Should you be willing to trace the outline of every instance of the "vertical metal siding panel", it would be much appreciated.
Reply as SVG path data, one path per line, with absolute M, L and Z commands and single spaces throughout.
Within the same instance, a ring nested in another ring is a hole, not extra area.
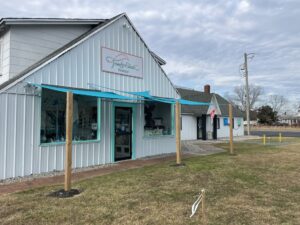
M 64 75 L 65 79 L 65 86 L 71 86 L 72 81 L 71 72 L 71 64 L 70 53 L 69 53 L 65 55 L 64 60 L 64 67 L 65 71 Z
M 95 83 L 95 71 L 94 67 L 95 69 L 94 58 L 94 50 L 95 46 L 94 42 L 94 38 L 92 38 L 89 45 L 89 64 L 90 78 L 89 83 Z M 89 85 L 85 86 L 88 88 L 89 88 Z
M 50 146 L 46 146 L 48 147 L 42 147 L 39 155 L 38 156 L 39 166 L 38 164 L 39 168 L 35 170 L 34 169 L 34 173 L 36 173 L 47 172 L 48 168 L 47 169 L 48 165 L 48 155 L 50 150 L 49 149 L 49 148 L 54 148 Z M 52 150 L 54 149 L 50 149 Z
M 89 63 L 89 46 L 88 42 L 84 42 L 86 43 L 83 43 L 83 64 L 84 78 L 82 86 L 85 87 L 86 87 L 87 83 L 89 83 L 90 78 Z
M 111 157 L 111 128 L 112 130 L 111 124 L 112 116 L 112 112 L 111 107 L 112 109 L 112 104 L 110 102 L 106 102 L 106 116 L 107 120 L 106 121 L 106 126 L 105 137 L 106 142 L 105 149 L 104 149 L 107 161 L 108 162 L 110 163 L 113 162 L 112 158 Z M 107 131 L 109 132 L 106 132 Z
M 94 59 L 93 57 L 95 68 L 94 67 L 95 79 L 95 84 L 100 85 L 100 78 L 101 80 L 100 75 L 101 75 L 100 72 L 100 66 L 101 62 L 100 55 L 101 50 L 100 47 L 100 40 L 98 39 L 96 39 L 94 44 L 95 49 L 93 55 L 94 53 Z
M 86 167 L 88 165 L 87 160 L 88 162 L 88 158 L 87 151 L 84 145 L 80 144 L 82 151 L 82 167 Z
M 57 146 L 54 150 L 56 151 L 56 164 L 55 166 L 56 170 L 63 170 L 64 168 L 64 147 L 63 145 L 59 145 L 61 146 Z
M 64 74 L 64 70 L 63 65 L 62 58 L 58 58 L 56 62 L 55 62 L 57 65 L 58 72 L 57 76 L 58 74 L 58 78 L 57 81 L 58 79 L 58 84 L 60 85 L 64 85 L 64 76 L 63 78 Z
M 103 86 L 108 87 L 110 87 L 109 76 L 109 75 L 106 71 L 104 74 L 104 82 Z M 110 47 L 109 42 L 110 38 L 108 32 L 107 33 L 105 29 L 104 33 L 105 37 L 105 45 L 106 47 Z
M 26 104 L 25 113 L 26 117 L 25 124 L 25 131 L 26 131 L 24 135 L 24 175 L 28 175 L 32 174 L 32 147 L 33 149 L 32 142 L 32 137 L 33 131 L 32 133 L 33 125 L 33 120 L 36 118 L 33 118 L 33 101 L 34 97 L 32 96 L 27 96 L 25 100 L 25 106 Z
M 33 123 L 32 138 L 33 136 L 32 143 L 33 160 L 32 164 L 33 168 L 32 169 L 33 173 L 39 173 L 39 170 L 41 161 L 39 160 L 41 156 L 39 155 L 43 153 L 39 147 L 40 133 L 40 119 L 36 119 L 36 118 L 40 118 L 40 113 L 41 107 L 40 103 L 41 98 L 37 97 L 34 97 L 33 100 L 34 102 L 33 107 L 34 105 L 33 114 Z
M 0 102 L 3 107 L 4 110 L 0 110 L 0 152 L 0 179 L 4 179 L 6 176 L 5 177 L 6 165 L 6 140 L 7 136 L 6 132 L 7 114 L 7 94 L 0 94 Z
M 98 143 L 94 143 L 93 146 L 93 165 L 98 165 L 99 163 L 98 159 L 99 153 L 99 144 Z
M 75 163 L 77 168 L 81 167 L 81 149 L 79 145 L 76 145 L 76 149 L 75 154 L 76 162 Z
M 70 54 L 70 69 L 69 67 L 70 71 L 70 86 L 75 87 L 77 86 L 77 82 L 76 65 L 76 51 L 71 51 Z
M 45 72 L 43 76 L 46 78 L 47 76 L 49 80 L 49 84 L 56 84 L 55 68 L 55 63 L 52 63 L 51 66 L 50 66 L 46 68 L 45 67 Z
M 89 166 L 94 165 L 94 143 L 89 143 L 91 144 L 85 144 L 87 145 L 87 149 L 89 154 L 88 160 L 89 158 L 88 163 Z
M 13 177 L 14 169 L 14 149 L 15 129 L 15 102 L 16 100 L 15 95 L 8 95 L 7 110 L 7 128 L 6 126 L 7 132 L 7 141 L 6 150 L 7 148 L 6 155 L 6 177 Z
M 91 148 L 89 147 L 87 146 L 89 145 L 83 144 L 85 150 L 86 158 L 86 162 L 85 167 L 88 167 L 89 165 L 90 160 L 91 156 L 90 158 L 91 154 L 90 155 Z
M 23 142 L 24 140 L 24 135 L 23 137 L 25 124 L 24 122 L 25 120 L 24 116 L 25 114 L 25 102 L 24 100 L 26 96 L 24 95 L 19 95 L 15 97 L 17 98 L 16 105 L 16 119 L 15 148 L 15 176 L 22 176 L 23 172 L 23 153 L 24 147 L 25 147 Z
M 73 143 L 72 148 L 72 168 L 76 168 L 76 149 L 77 145 L 76 144 L 74 145 Z
M 99 164 L 103 163 L 103 164 L 107 162 L 106 157 L 106 132 L 109 131 L 106 126 L 107 122 L 107 118 L 108 116 L 106 112 L 106 108 L 107 108 L 106 102 L 102 101 L 101 102 L 101 121 L 100 132 L 101 144 L 99 150 Z
M 102 67 L 101 62 L 102 58 L 101 57 L 101 53 L 102 49 L 101 49 L 104 45 L 105 47 L 105 37 L 103 34 L 99 39 L 98 44 L 99 42 L 99 49 L 98 53 L 99 55 L 99 59 L 98 63 L 99 62 L 98 66 L 99 70 L 98 72 L 99 78 L 99 85 L 103 86 L 105 81 L 104 74 L 102 71 Z
M 16 151 L 17 145 L 16 147 L 17 137 L 17 124 L 18 120 L 17 115 L 18 110 L 17 105 L 18 101 L 17 95 L 12 95 L 14 99 L 14 105 L 13 120 L 13 124 L 10 125 L 13 125 L 14 133 L 12 140 L 13 142 L 13 149 L 12 147 L 13 155 L 13 160 L 12 164 L 13 168 L 13 177 L 17 176 L 16 175 Z
M 82 88 L 83 78 L 83 58 L 82 49 L 82 45 L 79 45 L 77 49 L 77 78 L 78 86 L 76 87 Z
M 46 167 L 46 171 L 51 171 L 55 170 L 55 165 L 54 163 L 56 159 L 55 157 L 56 147 L 55 149 L 51 148 L 47 148 L 47 158 Z M 40 149 L 40 151 L 43 151 L 43 149 Z

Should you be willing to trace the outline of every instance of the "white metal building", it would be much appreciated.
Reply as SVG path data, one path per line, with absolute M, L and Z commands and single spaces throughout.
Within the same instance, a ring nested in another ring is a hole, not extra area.
M 168 98 L 179 98 L 177 92 L 161 67 L 165 62 L 152 52 L 145 43 L 125 13 L 106 20 L 34 19 L 4 19 L 0 20 L 1 65 L 0 72 L 0 179 L 8 178 L 64 169 L 65 147 L 65 93 L 52 88 L 71 88 L 83 90 L 100 90 L 104 92 L 119 90 L 118 94 L 127 97 L 131 96 L 123 92 L 133 92 L 150 91 L 151 95 Z M 171 104 L 135 101 L 121 101 L 114 99 L 100 98 L 74 94 L 73 126 L 73 167 L 85 167 L 95 165 L 111 163 L 123 159 L 133 159 L 158 154 L 175 152 L 174 121 L 174 110 Z
M 182 121 L 181 140 L 192 140 L 201 139 L 205 140 L 210 139 L 225 138 L 229 137 L 229 123 L 228 106 L 229 102 L 219 95 L 214 93 L 210 93 L 210 86 L 206 85 L 204 88 L 204 92 L 194 90 L 186 88 L 179 88 L 177 89 L 182 98 L 193 101 L 204 102 L 211 102 L 210 106 L 197 106 L 183 105 L 181 113 Z M 243 116 L 242 112 L 238 108 L 233 108 L 233 136 L 244 136 Z M 215 111 L 213 117 L 210 115 L 213 110 Z

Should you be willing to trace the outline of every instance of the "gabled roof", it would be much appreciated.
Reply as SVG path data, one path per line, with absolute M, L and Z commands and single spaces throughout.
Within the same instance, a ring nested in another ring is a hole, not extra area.
M 98 25 L 80 36 L 76 38 L 60 48 L 50 54 L 36 63 L 24 70 L 20 73 L 2 84 L 0 84 L 0 93 L 5 88 L 22 79 L 26 77 L 50 62 L 55 59 L 59 57 L 67 51 L 71 49 L 79 44 L 85 40 L 90 36 L 102 29 L 123 16 L 125 16 L 135 31 L 144 43 L 149 52 L 155 60 L 155 61 L 161 65 L 163 65 L 160 63 L 165 62 L 165 61 L 151 51 L 130 20 L 127 16 L 126 13 L 122 13 L 111 18 L 102 20 L 101 21 Z M 176 89 L 171 81 L 162 68 L 161 69 L 163 73 L 167 78 L 170 82 L 172 86 Z
M 211 102 L 212 97 L 215 96 L 221 111 L 222 116 L 229 116 L 228 110 L 228 106 L 229 102 L 218 94 L 212 93 L 208 93 L 186 88 L 177 88 L 177 89 L 181 96 L 181 98 L 192 101 L 205 102 Z M 185 114 L 192 114 L 196 116 L 206 115 L 208 110 L 209 106 L 196 106 L 182 105 L 181 108 L 181 112 Z M 243 113 L 237 108 L 233 106 L 233 116 L 236 117 L 243 117 Z
M 229 116 L 229 109 L 228 104 L 229 106 L 229 101 L 228 101 L 224 98 L 218 94 L 215 94 L 217 100 L 222 114 L 222 116 Z M 235 117 L 243 117 L 243 114 L 241 110 L 234 106 L 232 108 L 234 118 Z
M 182 88 L 177 88 L 178 91 L 181 96 L 182 99 L 199 102 L 209 102 L 210 104 L 213 95 L 211 94 L 190 89 Z M 196 116 L 200 116 L 207 113 L 209 106 L 198 106 L 182 105 L 181 108 L 181 112 L 183 113 L 192 114 Z

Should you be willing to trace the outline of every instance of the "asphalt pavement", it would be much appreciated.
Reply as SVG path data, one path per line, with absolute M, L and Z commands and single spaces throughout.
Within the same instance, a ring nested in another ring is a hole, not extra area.
M 300 137 L 300 131 L 296 132 L 298 131 L 251 131 L 251 135 L 261 136 L 266 135 L 268 137 L 272 137 L 279 136 L 279 133 L 281 133 L 283 137 Z M 246 136 L 246 131 L 245 134 Z

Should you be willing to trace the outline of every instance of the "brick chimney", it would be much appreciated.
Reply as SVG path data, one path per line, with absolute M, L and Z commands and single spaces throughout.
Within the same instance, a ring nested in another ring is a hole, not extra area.
M 204 87 L 204 92 L 210 94 L 210 85 L 208 84 L 207 83 Z

